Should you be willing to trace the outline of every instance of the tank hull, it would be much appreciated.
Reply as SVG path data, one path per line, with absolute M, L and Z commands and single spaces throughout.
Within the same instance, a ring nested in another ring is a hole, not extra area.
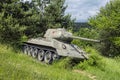
M 31 51 L 31 48 L 39 49 L 40 50 L 44 50 L 45 53 L 44 54 L 45 56 L 47 51 L 48 51 L 52 53 L 52 55 L 55 55 L 56 57 L 63 56 L 75 58 L 83 59 L 87 59 L 88 58 L 85 52 L 81 49 L 75 45 L 66 43 L 63 42 L 55 39 L 49 38 L 39 38 L 35 39 L 31 39 L 26 42 L 24 42 L 24 46 L 32 47 L 28 50 L 28 52 Z M 33 52 L 29 53 L 32 54 L 32 53 Z

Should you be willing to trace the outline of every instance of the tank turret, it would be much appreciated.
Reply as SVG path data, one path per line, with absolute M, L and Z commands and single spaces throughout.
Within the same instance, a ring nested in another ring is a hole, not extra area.
M 72 33 L 68 32 L 63 28 L 60 28 L 56 29 L 48 29 L 45 34 L 44 37 L 47 38 L 61 39 L 64 39 L 62 40 L 66 39 L 70 39 L 72 35 Z
M 46 38 L 52 38 L 65 41 L 71 41 L 73 39 L 78 39 L 87 41 L 96 42 L 100 42 L 100 40 L 97 40 L 86 38 L 74 36 L 73 37 L 72 33 L 71 33 L 67 31 L 63 28 L 58 28 L 60 29 L 49 29 L 47 30 L 45 35 L 43 36 Z

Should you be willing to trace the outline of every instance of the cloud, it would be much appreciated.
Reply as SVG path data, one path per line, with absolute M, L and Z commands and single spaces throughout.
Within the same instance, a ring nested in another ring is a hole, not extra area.
M 72 18 L 76 18 L 76 21 L 79 22 L 79 21 L 82 22 L 88 21 L 86 20 L 91 16 L 92 16 L 96 15 L 99 11 L 100 7 L 105 6 L 106 3 L 110 1 L 111 0 L 93 0 L 95 1 L 91 0 L 66 0 L 65 4 L 69 6 L 68 7 L 65 13 L 67 14 L 71 14 Z
M 19 0 L 22 2 L 27 2 L 25 1 L 31 2 L 33 0 Z

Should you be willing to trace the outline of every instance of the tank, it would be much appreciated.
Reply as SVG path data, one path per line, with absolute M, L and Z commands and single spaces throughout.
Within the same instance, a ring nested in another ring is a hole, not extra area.
M 84 50 L 76 45 L 72 44 L 71 45 L 71 41 L 74 39 L 77 39 L 89 41 L 96 42 L 101 42 L 98 40 L 90 39 L 81 37 L 73 36 L 72 33 L 69 32 L 62 28 L 57 28 L 59 29 L 48 29 L 45 34 L 43 38 L 42 37 L 29 39 L 27 42 L 24 42 L 23 49 L 23 51 L 24 53 L 29 55 L 33 57 L 33 58 L 37 58 L 39 61 L 43 61 L 49 64 L 53 62 L 55 60 L 59 59 L 61 57 L 69 57 L 81 59 L 88 59 L 87 53 L 84 51 L 82 51 Z

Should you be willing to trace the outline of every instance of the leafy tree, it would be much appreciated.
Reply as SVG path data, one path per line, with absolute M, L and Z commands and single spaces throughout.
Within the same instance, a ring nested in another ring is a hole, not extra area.
M 102 40 L 103 38 L 103 41 L 101 49 L 100 49 L 104 55 L 111 56 L 113 56 L 120 55 L 120 5 L 119 7 L 120 3 L 120 0 L 112 0 L 112 2 L 111 0 L 109 4 L 108 2 L 106 6 L 101 8 L 100 11 L 97 16 L 93 17 L 89 19 L 89 23 L 96 28 L 100 30 L 100 36 Z
M 79 31 L 75 32 L 74 33 L 75 37 L 76 36 L 92 39 L 98 39 L 99 35 L 99 32 L 95 31 L 97 30 L 90 27 L 88 28 L 80 28 Z M 85 48 L 88 47 L 94 47 L 95 46 L 96 48 L 96 43 L 95 45 L 96 42 L 87 41 L 83 40 L 75 39 L 71 42 L 74 44 L 79 45 L 77 46 Z

